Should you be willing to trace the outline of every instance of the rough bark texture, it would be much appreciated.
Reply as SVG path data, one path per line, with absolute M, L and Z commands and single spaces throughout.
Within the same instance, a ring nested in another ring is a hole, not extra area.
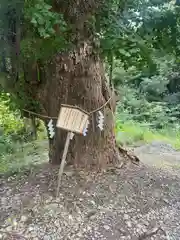
M 39 102 L 40 108 L 39 113 L 48 116 L 57 118 L 62 104 L 76 105 L 89 112 L 99 108 L 106 103 L 112 94 L 106 83 L 105 75 L 102 63 L 98 55 L 93 49 L 92 44 L 85 40 L 70 52 L 59 53 L 46 65 L 41 66 L 41 64 L 35 65 L 27 66 L 25 90 L 27 95 Z M 101 133 L 97 126 L 97 112 L 90 115 L 90 125 L 88 131 L 88 135 L 85 137 L 76 134 L 73 140 L 71 141 L 67 161 L 78 167 L 82 167 L 91 168 L 95 166 L 100 169 L 111 163 L 113 164 L 118 158 L 118 151 L 116 147 L 114 131 L 114 118 L 115 102 L 114 98 L 103 108 L 101 110 L 105 116 L 105 124 L 104 131 Z M 60 163 L 67 133 L 68 132 L 56 128 L 56 133 L 54 138 L 49 140 L 49 158 L 51 163 L 56 164 Z M 45 117 L 44 120 L 46 127 L 50 119 Z M 56 120 L 54 120 L 54 124 L 56 127 Z M 37 67 L 39 72 L 37 73 Z
M 108 100 L 111 95 L 105 81 L 104 72 L 101 61 L 93 52 L 91 45 L 87 42 L 84 42 L 72 52 L 63 54 L 58 54 L 53 59 L 49 65 L 46 74 L 46 78 L 47 80 L 41 92 L 38 97 L 43 107 L 43 114 L 50 116 L 58 116 L 61 104 L 75 105 L 80 107 L 89 112 L 99 108 L 101 106 Z M 114 126 L 111 102 L 101 109 L 105 116 L 105 129 L 102 133 L 98 128 L 96 119 L 97 117 L 97 113 L 91 114 L 90 119 L 90 125 L 88 131 L 88 135 L 85 137 L 76 134 L 70 145 L 68 157 L 68 161 L 72 162 L 77 166 L 88 167 L 97 166 L 101 168 L 107 164 L 112 163 L 117 160 L 117 152 L 115 144 Z M 59 163 L 61 158 L 67 132 L 62 130 L 56 129 L 56 134 L 54 139 L 50 141 L 50 162 L 55 163 Z

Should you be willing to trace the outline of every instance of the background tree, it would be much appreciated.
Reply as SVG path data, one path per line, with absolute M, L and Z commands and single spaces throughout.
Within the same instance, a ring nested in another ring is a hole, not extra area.
M 150 1 L 141 3 L 128 12 L 129 16 L 132 20 L 133 24 L 131 24 L 135 30 L 137 35 L 141 37 L 144 41 L 144 46 L 149 48 L 149 56 L 155 65 L 154 69 L 148 70 L 142 66 L 135 64 L 129 65 L 126 73 L 122 72 L 120 75 L 120 69 L 123 69 L 122 65 L 116 66 L 114 79 L 117 87 L 121 88 L 121 94 L 129 96 L 128 98 L 124 97 L 124 103 L 119 107 L 119 111 L 124 111 L 130 115 L 128 117 L 141 122 L 145 121 L 157 128 L 164 128 L 164 125 L 169 126 L 176 123 L 178 126 L 179 110 L 178 112 L 179 104 L 179 95 L 178 88 L 179 76 L 178 63 L 179 55 L 178 51 L 179 45 L 178 41 L 179 37 L 179 7 L 172 2 L 162 1 Z M 143 63 L 144 57 L 141 55 Z

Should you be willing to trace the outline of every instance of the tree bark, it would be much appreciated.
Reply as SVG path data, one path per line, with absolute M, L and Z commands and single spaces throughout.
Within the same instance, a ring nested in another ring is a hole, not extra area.
M 110 90 L 107 86 L 102 62 L 98 56 L 93 53 L 93 48 L 88 42 L 84 41 L 83 43 L 71 52 L 62 54 L 57 54 L 49 64 L 46 73 L 46 78 L 47 80 L 43 88 L 39 94 L 39 101 L 43 107 L 44 114 L 49 116 L 58 117 L 61 105 L 62 104 L 67 104 L 81 107 L 83 109 L 88 112 L 94 111 L 104 105 L 111 96 Z M 68 154 L 68 161 L 78 167 L 83 167 L 90 168 L 94 166 L 101 168 L 108 164 L 113 163 L 117 160 L 118 152 L 116 148 L 114 129 L 113 112 L 112 113 L 113 106 L 111 106 L 112 101 L 109 101 L 105 107 L 101 109 L 105 117 L 105 122 L 104 131 L 100 131 L 97 126 L 97 112 L 90 114 L 90 124 L 88 129 L 88 133 L 86 137 L 76 134 L 73 140 L 71 141 Z M 56 133 L 54 138 L 49 140 L 49 145 L 50 149 L 49 154 L 50 162 L 54 164 L 60 163 L 67 133 L 65 130 L 59 129 L 56 128 Z M 49 119 L 45 119 L 45 123 L 47 127 Z M 54 121 L 54 125 L 56 126 L 56 121 Z

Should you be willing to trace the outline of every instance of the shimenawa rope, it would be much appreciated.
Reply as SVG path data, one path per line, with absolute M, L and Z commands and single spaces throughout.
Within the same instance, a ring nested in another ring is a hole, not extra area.
M 44 115 L 39 114 L 29 110 L 23 109 L 21 109 L 25 112 L 28 112 L 29 114 L 37 116 L 42 118 L 53 119 L 59 119 L 56 117 L 52 117 Z M 112 98 L 112 95 L 102 106 L 92 111 L 88 112 L 89 116 L 90 115 L 101 110 L 103 108 L 109 103 Z M 84 111 L 81 107 L 80 109 L 83 111 Z

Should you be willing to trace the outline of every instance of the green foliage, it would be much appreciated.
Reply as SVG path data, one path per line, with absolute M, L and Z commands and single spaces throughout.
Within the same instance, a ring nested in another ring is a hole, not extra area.
M 3 93 L 1 94 L 0 109 L 0 126 L 2 133 L 0 134 L 8 135 L 13 134 L 17 134 L 21 131 L 22 131 L 23 126 L 23 122 L 21 118 L 20 120 L 20 114 L 18 110 L 15 110 L 13 107 L 13 110 L 10 110 L 10 96 L 7 94 Z
M 44 2 L 43 0 L 39 0 L 37 4 L 36 4 L 28 10 L 28 13 L 27 13 L 31 19 L 30 21 L 33 25 L 37 29 L 40 36 L 41 37 L 45 38 L 55 35 L 54 25 L 56 24 L 60 24 L 62 19 L 60 19 L 60 15 L 51 11 L 50 11 L 52 7 Z
M 16 144 L 14 143 L 14 139 L 18 140 L 22 139 L 23 131 L 23 127 L 24 127 L 22 119 L 20 119 L 20 115 L 18 111 L 11 103 L 9 94 L 1 93 L 0 98 L 0 157 L 4 156 L 5 155 L 14 153 L 16 150 Z M 11 105 L 12 111 L 10 108 Z
M 121 91 L 121 103 L 118 107 L 118 112 L 120 113 L 121 117 L 124 121 L 128 120 L 132 120 L 137 121 L 143 123 L 143 122 L 147 122 L 156 128 L 160 128 L 164 126 L 165 124 L 169 124 L 176 121 L 178 119 L 174 118 L 172 118 L 168 108 L 166 105 L 159 102 L 148 102 L 145 97 L 139 95 L 138 91 L 124 87 L 124 90 Z
M 3 135 L 1 136 L 0 137 L 0 157 L 5 156 L 3 155 L 11 154 L 15 152 L 15 144 L 13 144 L 13 142 L 11 138 L 11 137 Z
M 117 134 L 117 139 L 120 144 L 135 144 L 139 142 L 150 142 L 153 140 L 160 140 L 171 143 L 175 148 L 180 148 L 180 137 L 179 133 L 180 127 L 180 99 L 178 93 L 180 92 L 170 93 L 167 87 L 168 83 L 173 79 L 174 73 L 174 66 L 177 66 L 173 56 L 166 55 L 162 57 L 158 54 L 153 56 L 158 67 L 158 73 L 159 74 L 147 77 L 142 77 L 142 72 L 138 71 L 138 69 L 134 67 L 130 67 L 125 73 L 120 63 L 116 62 L 115 68 L 113 72 L 113 76 L 119 91 L 121 98 L 120 103 L 117 108 L 117 124 L 116 128 Z M 176 74 L 174 75 L 177 77 L 180 75 Z
M 122 144 L 133 144 L 136 142 L 141 141 L 146 142 L 154 140 L 162 140 L 170 143 L 179 148 L 180 146 L 180 141 L 179 132 L 180 126 L 179 122 L 180 116 L 180 94 L 178 82 L 179 76 L 179 69 L 178 64 L 179 60 L 179 10 L 165 1 L 154 2 L 150 1 L 139 1 L 138 9 L 134 6 L 128 11 L 128 15 L 130 18 L 132 29 L 135 29 L 136 34 L 144 40 L 143 46 L 150 48 L 150 56 L 156 66 L 156 71 L 152 71 L 152 67 L 148 75 L 148 71 L 139 64 L 129 64 L 125 72 L 121 62 L 116 63 L 115 67 L 113 70 L 113 78 L 115 85 L 119 90 L 121 98 L 121 102 L 118 107 L 117 112 L 117 123 L 116 127 L 117 135 L 117 140 Z M 141 54 L 142 61 L 146 66 L 146 58 Z M 171 89 L 167 86 L 171 84 Z
M 63 18 L 63 15 L 52 11 L 51 12 L 52 6 L 48 4 L 43 0 L 40 0 L 36 1 L 36 4 L 28 8 L 26 13 L 25 17 L 30 20 L 31 23 L 37 30 L 41 38 L 48 38 L 52 36 L 55 36 L 56 33 L 54 27 L 57 23 L 59 25 L 61 32 L 64 32 L 65 31 L 67 26 L 66 23 Z
M 25 10 L 25 22 L 24 27 L 26 27 L 25 34 L 24 38 L 21 40 L 21 44 L 22 62 L 26 58 L 33 60 L 31 61 L 36 61 L 40 59 L 46 60 L 54 55 L 56 52 L 65 50 L 71 45 L 67 38 L 67 32 L 69 28 L 65 21 L 63 16 L 61 13 L 57 13 L 52 10 L 52 6 L 47 3 L 43 0 L 39 0 L 37 1 L 27 1 L 24 8 Z
M 11 103 L 11 98 L 9 94 L 1 93 L 0 98 L 0 175 L 6 174 L 10 175 L 14 173 L 18 173 L 25 170 L 30 169 L 30 165 L 39 163 L 41 161 L 37 156 L 41 148 L 41 152 L 44 153 L 44 149 L 47 147 L 41 146 L 42 144 L 37 142 L 30 142 L 28 134 L 30 134 L 30 131 L 26 132 L 24 128 L 24 121 L 20 118 L 20 114 L 18 110 L 16 105 L 12 102 Z M 43 144 L 44 136 L 43 134 L 44 132 L 44 128 L 43 131 L 38 133 L 38 138 L 40 138 Z M 28 141 L 27 145 L 24 143 Z M 44 157 L 41 158 L 44 159 Z
M 132 120 L 141 123 L 146 123 L 150 125 L 155 129 L 161 129 L 165 126 L 168 126 L 173 128 L 177 128 L 178 131 L 180 112 L 179 107 L 180 105 L 176 103 L 176 105 L 172 104 L 167 103 L 169 102 L 164 102 L 162 98 L 157 101 L 157 95 L 152 95 L 149 98 L 149 94 L 153 92 L 150 91 L 149 93 L 144 93 L 144 94 L 137 89 L 133 88 L 129 88 L 126 84 L 125 86 L 121 87 L 120 93 L 121 97 L 121 103 L 117 108 L 121 118 L 123 121 L 127 121 Z M 159 92 L 158 89 L 157 92 Z
M 153 62 L 151 55 L 152 50 L 147 43 L 146 39 L 143 39 L 137 32 L 136 28 L 132 28 L 129 22 L 130 22 L 128 13 L 122 9 L 123 15 L 120 15 L 120 8 L 119 4 L 114 8 L 109 8 L 109 10 L 101 13 L 103 14 L 98 18 L 99 22 L 97 32 L 99 29 L 98 35 L 100 40 L 102 53 L 108 60 L 111 59 L 112 54 L 116 59 L 120 59 L 126 69 L 131 65 L 141 67 L 145 67 L 149 68 L 149 71 L 155 71 L 155 65 Z M 122 8 L 125 6 L 122 3 Z
M 39 60 L 43 60 L 44 62 L 50 58 L 56 53 L 60 51 L 64 51 L 71 48 L 71 45 L 66 39 L 63 35 L 59 36 L 54 36 L 44 39 L 38 38 L 40 37 L 35 38 L 33 34 L 29 33 L 27 38 L 23 39 L 21 42 L 21 58 L 30 60 L 33 62 Z
M 24 172 L 29 172 L 32 170 L 33 172 L 36 167 L 37 169 L 37 165 L 47 161 L 47 143 L 43 141 L 40 142 L 36 141 L 37 142 L 33 142 L 24 144 L 20 144 L 12 142 L 11 141 L 11 146 L 13 149 L 13 151 L 5 152 L 0 155 L 0 176 L 3 175 L 10 176 L 14 174 L 24 174 Z

